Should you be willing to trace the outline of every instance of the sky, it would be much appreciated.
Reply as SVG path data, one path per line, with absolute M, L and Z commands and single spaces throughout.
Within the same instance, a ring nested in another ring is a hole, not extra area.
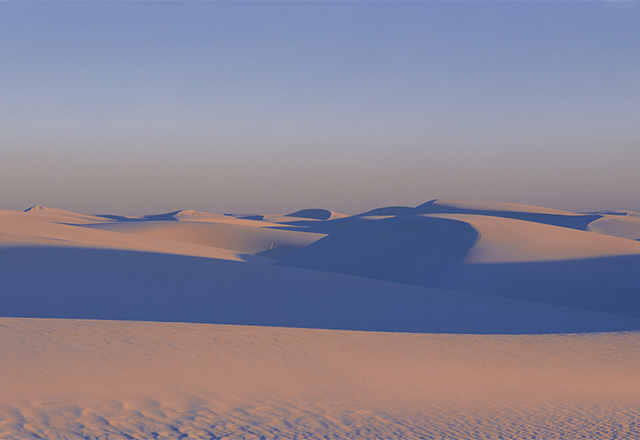
M 619 209 L 640 210 L 640 2 L 356 2 L 104 2 L 0 2 L 0 209 L 21 210 L 36 204 L 87 213 L 145 214 L 190 209 L 220 213 L 280 213 L 314 206 L 351 214 L 387 205 L 416 205 L 435 198 L 516 202 L 579 211 Z

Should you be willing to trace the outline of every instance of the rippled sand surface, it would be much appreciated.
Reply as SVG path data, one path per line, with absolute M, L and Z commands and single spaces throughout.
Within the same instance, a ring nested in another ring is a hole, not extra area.
M 9 439 L 123 439 L 128 438 L 333 439 L 350 438 L 407 439 L 586 438 L 591 439 L 640 438 L 640 332 L 540 335 L 465 335 L 390 333 L 198 324 L 81 320 L 1 318 L 0 323 L 0 351 L 3 355 L 0 377 L 0 438 Z

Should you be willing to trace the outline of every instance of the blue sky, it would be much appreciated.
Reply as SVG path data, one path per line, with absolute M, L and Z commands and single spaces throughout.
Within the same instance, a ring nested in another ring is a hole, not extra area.
M 284 212 L 306 207 L 323 207 L 350 213 L 387 205 L 415 205 L 436 197 L 517 202 L 577 210 L 624 209 L 640 211 L 640 2 L 588 2 L 26 2 L 0 3 L 0 209 L 23 209 L 34 203 L 79 211 L 139 214 L 188 208 L 216 212 Z

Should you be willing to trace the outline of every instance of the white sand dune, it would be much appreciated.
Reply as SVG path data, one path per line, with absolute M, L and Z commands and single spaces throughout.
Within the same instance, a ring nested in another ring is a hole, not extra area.
M 589 223 L 600 218 L 600 214 L 584 214 L 533 206 L 509 203 L 466 201 L 440 200 L 433 200 L 415 208 L 416 213 L 435 214 L 439 213 L 450 214 L 471 214 L 516 219 L 584 230 L 588 227 Z
M 0 211 L 0 249 L 7 247 L 39 246 L 58 247 L 82 247 L 104 249 L 115 249 L 177 254 L 242 261 L 248 261 L 271 264 L 274 260 L 223 248 L 218 248 L 195 243 L 190 243 L 185 240 L 169 240 L 158 237 L 121 233 L 117 231 L 104 231 L 94 226 L 101 224 L 105 219 L 101 217 L 93 217 L 56 210 L 51 213 L 49 209 L 34 215 L 34 211 L 24 212 Z
M 565 227 L 553 225 L 551 221 L 525 220 L 503 215 L 504 211 L 497 211 L 496 215 L 448 213 L 420 214 L 423 210 L 417 208 L 412 215 L 403 209 L 401 214 L 382 218 L 355 218 L 351 223 L 324 229 L 330 235 L 281 260 L 280 265 L 341 273 L 410 284 L 502 296 L 609 312 L 640 316 L 640 241 L 575 229 L 574 224 Z
M 415 207 L 418 212 L 431 212 L 435 213 L 439 212 L 450 213 L 475 213 L 473 214 L 485 213 L 485 215 L 504 216 L 517 213 L 528 214 L 540 214 L 555 215 L 578 216 L 583 215 L 568 211 L 522 204 L 487 201 L 478 201 L 456 200 L 435 199 Z
M 273 229 L 262 225 L 247 225 L 242 222 L 216 222 L 211 220 L 206 222 L 192 221 L 162 221 L 153 221 L 116 222 L 85 225 L 90 228 L 156 238 L 191 243 L 225 249 L 242 253 L 279 259 L 323 237 L 324 234 Z
M 636 213 L 626 213 L 622 215 L 618 214 L 611 214 L 605 215 L 601 218 L 590 223 L 588 227 L 589 230 L 594 232 L 635 240 L 640 240 L 640 214 Z
M 640 439 L 640 254 L 637 214 L 628 212 L 575 213 L 513 204 L 435 200 L 416 207 L 391 206 L 349 216 L 322 209 L 305 209 L 288 214 L 223 215 L 187 210 L 141 216 L 88 215 L 38 206 L 24 212 L 0 211 L 0 439 L 229 438 L 245 439 L 318 438 L 391 439 L 446 438 L 458 439 L 539 438 Z
M 24 212 L 29 214 L 29 220 L 34 221 L 56 222 L 73 221 L 80 223 L 90 223 L 100 221 L 101 217 L 92 215 L 82 214 L 60 209 L 34 205 L 24 211 Z M 17 212 L 7 211 L 0 211 L 3 217 L 8 216 L 21 215 Z
M 91 279 L 102 279 L 99 289 L 140 295 L 164 291 L 156 280 L 175 272 L 169 286 L 183 278 L 190 279 L 192 291 L 204 297 L 211 291 L 235 291 L 256 292 L 285 297 L 299 291 L 315 292 L 319 298 L 328 291 L 342 299 L 371 290 L 380 291 L 379 311 L 393 303 L 392 292 L 409 291 L 407 287 L 380 283 L 363 286 L 342 274 L 485 295 L 464 301 L 455 299 L 450 304 L 487 303 L 486 295 L 640 317 L 640 241 L 576 229 L 574 224 L 562 227 L 536 217 L 528 220 L 514 218 L 512 214 L 559 216 L 565 219 L 583 215 L 521 205 L 474 202 L 433 201 L 415 208 L 388 207 L 349 217 L 318 209 L 301 210 L 284 216 L 252 220 L 187 210 L 138 217 L 92 216 L 50 208 L 34 207 L 24 212 L 0 211 L 0 245 L 6 284 L 28 297 L 34 292 L 64 292 L 76 296 Z M 226 265 L 219 260 L 270 264 L 280 259 L 278 265 L 334 273 L 320 277 L 304 271 L 280 268 L 263 269 L 244 265 Z M 198 278 L 171 268 L 199 266 L 207 276 Z M 207 261 L 157 257 L 158 252 L 212 259 Z M 434 309 L 427 303 L 444 292 L 425 290 L 423 308 Z M 636 219 L 633 215 L 599 213 L 595 225 L 610 217 Z M 409 324 L 416 331 L 457 331 L 455 323 L 446 330 Z M 482 307 L 496 312 L 521 303 L 511 302 Z M 148 254 L 108 253 L 106 249 L 143 252 Z M 506 326 L 497 332 L 527 332 Z M 334 322 L 331 328 L 360 328 Z M 86 315 L 51 315 L 45 316 L 82 318 Z M 166 267 L 162 274 L 156 277 L 158 267 Z M 136 315 L 131 319 L 158 319 Z M 52 280 L 50 274 L 67 273 Z M 283 290 L 264 286 L 287 286 Z M 300 326 L 311 325 L 302 318 Z M 30 313 L 18 308 L 15 313 Z M 393 326 L 378 329 L 398 330 Z M 580 331 L 569 326 L 565 331 Z
M 225 260 L 143 252 L 61 247 L 25 247 L 0 249 L 0 264 L 5 289 L 3 315 L 18 317 L 84 318 L 240 324 L 362 330 L 456 333 L 495 333 L 506 334 L 640 330 L 640 319 L 547 304 L 405 285 L 345 275 Z
M 0 211 L 0 246 L 33 245 L 60 246 L 75 246 L 171 253 L 232 260 L 268 263 L 323 237 L 324 235 L 306 232 L 287 231 L 269 228 L 279 224 L 240 219 L 233 217 L 187 210 L 137 217 L 129 217 L 114 215 L 93 216 L 56 209 L 36 206 L 22 212 Z
M 195 324 L 68 320 L 15 319 L 0 319 L 0 352 L 4 354 L 0 386 L 0 428 L 3 438 L 35 439 L 54 438 L 77 439 L 99 438 L 290 439 L 306 438 L 407 439 L 442 438 L 469 439 L 517 438 L 521 440 L 547 438 L 595 439 L 638 438 L 640 431 L 639 333 L 616 333 L 524 336 L 404 334 Z
M 467 214 L 485 215 L 489 216 L 511 218 L 597 232 L 602 234 L 634 239 L 640 239 L 640 214 L 628 211 L 605 211 L 589 213 L 576 213 L 554 209 L 509 203 L 441 200 L 433 200 L 417 207 L 415 211 L 424 213 Z
M 564 228 L 550 225 L 507 218 L 456 214 L 437 214 L 432 216 L 467 222 L 479 233 L 479 239 L 465 259 L 465 263 L 501 263 L 557 261 L 625 255 L 640 255 L 640 243 L 621 238 L 586 232 L 570 228 Z

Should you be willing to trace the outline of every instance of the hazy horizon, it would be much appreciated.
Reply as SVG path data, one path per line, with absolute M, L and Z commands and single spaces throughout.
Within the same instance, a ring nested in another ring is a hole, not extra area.
M 637 170 L 640 157 L 640 27 L 640 4 L 632 2 L 311 2 L 205 2 L 98 2 L 13 2 L 0 4 L 0 153 L 0 209 L 22 210 L 36 204 L 89 213 L 144 214 L 189 209 L 213 212 L 288 212 L 312 206 L 351 214 L 386 205 L 416 205 L 435 198 L 504 201 L 578 211 L 626 209 L 640 211 Z

